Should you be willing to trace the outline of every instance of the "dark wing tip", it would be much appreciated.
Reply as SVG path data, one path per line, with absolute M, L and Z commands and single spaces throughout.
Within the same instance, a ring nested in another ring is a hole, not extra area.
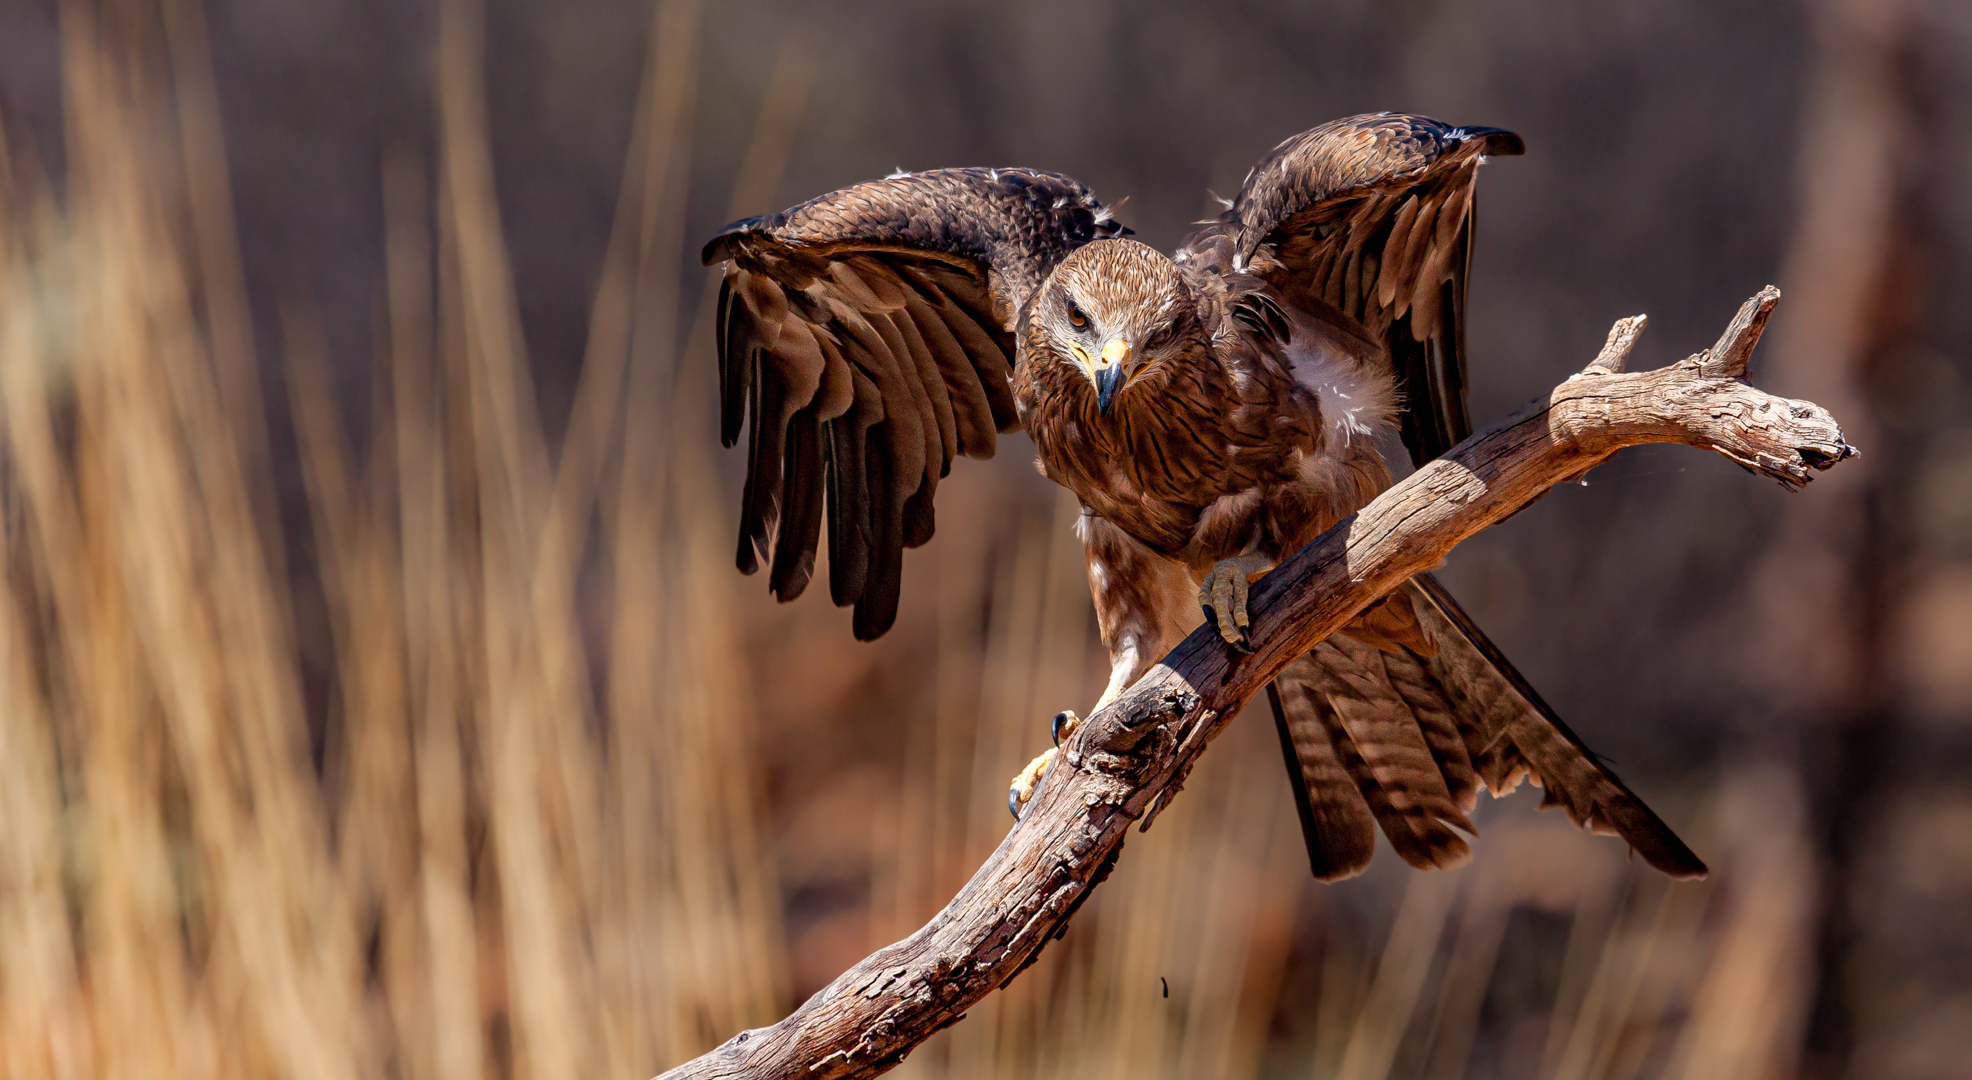
M 1478 140 L 1481 152 L 1489 156 L 1519 156 L 1525 153 L 1524 140 L 1516 133 L 1503 129 L 1480 126 L 1464 126 L 1453 129 L 1452 137 L 1461 142 Z
M 858 642 L 873 642 L 884 636 L 894 626 L 897 615 L 897 603 L 895 595 L 886 600 L 869 596 L 855 603 L 852 613 L 852 634 Z
M 702 265 L 710 266 L 733 258 L 732 244 L 739 236 L 770 231 L 784 223 L 785 215 L 777 213 L 749 217 L 735 221 L 725 226 L 706 243 L 701 252 Z

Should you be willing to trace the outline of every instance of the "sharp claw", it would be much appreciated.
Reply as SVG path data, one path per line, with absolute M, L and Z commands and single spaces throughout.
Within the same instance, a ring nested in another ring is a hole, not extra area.
M 1249 630 L 1251 621 L 1247 609 L 1251 587 L 1246 573 L 1254 562 L 1250 556 L 1223 561 L 1215 566 L 1200 589 L 1200 600 L 1207 622 L 1215 627 L 1224 641 L 1237 652 L 1248 655 L 1254 651 Z
M 1020 820 L 1022 806 L 1029 802 L 1038 794 L 1044 774 L 1058 755 L 1058 750 L 1051 748 L 1035 759 L 1014 778 L 1009 790 L 1008 807 L 1016 821 Z
M 1064 710 L 1056 714 L 1051 723 L 1051 738 L 1054 745 L 1059 746 L 1061 741 L 1063 728 L 1075 725 L 1079 720 L 1072 711 Z
M 1231 618 L 1220 614 L 1213 605 L 1205 605 L 1204 609 L 1207 621 L 1217 630 L 1223 639 L 1230 644 L 1237 644 L 1239 637 L 1237 630 Z

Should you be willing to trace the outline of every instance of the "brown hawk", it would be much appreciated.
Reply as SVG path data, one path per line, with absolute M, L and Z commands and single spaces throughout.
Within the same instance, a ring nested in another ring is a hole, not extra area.
M 1464 315 L 1476 169 L 1489 156 L 1523 152 L 1514 133 L 1383 113 L 1334 121 L 1283 142 L 1249 173 L 1236 200 L 1169 257 L 1132 239 L 1087 189 L 1066 176 L 1023 169 L 950 169 L 892 175 L 727 227 L 704 248 L 705 262 L 725 264 L 717 318 L 724 443 L 749 436 L 737 563 L 750 574 L 767 559 L 770 589 L 784 602 L 805 590 L 826 529 L 831 599 L 852 606 L 859 639 L 884 634 L 896 615 L 902 553 L 933 536 L 933 493 L 957 456 L 990 457 L 999 433 L 1023 427 L 1036 444 L 1041 471 L 1077 494 L 1091 591 L 1113 670 L 1097 708 L 1119 695 L 1206 615 L 1235 647 L 1244 645 L 1249 582 L 1391 485 L 1375 437 L 1393 428 L 1419 464 L 1466 437 Z M 1580 825 L 1621 836 L 1652 865 L 1676 877 L 1703 874 L 1705 865 L 1578 740 L 1431 576 L 1418 577 L 1284 670 L 1269 690 L 1315 876 L 1341 879 L 1367 866 L 1379 824 L 1400 856 L 1418 868 L 1462 863 L 1479 786 L 1501 795 L 1529 776 Z M 1051 759 L 1050 750 L 1016 780 L 1010 800 L 1016 814 Z

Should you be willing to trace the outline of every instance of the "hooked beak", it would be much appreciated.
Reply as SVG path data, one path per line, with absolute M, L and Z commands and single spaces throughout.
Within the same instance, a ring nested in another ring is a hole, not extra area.
M 1128 358 L 1129 350 L 1127 343 L 1119 339 L 1113 339 L 1106 344 L 1100 358 L 1093 367 L 1091 372 L 1097 391 L 1098 414 L 1105 416 L 1124 378 L 1124 361 Z

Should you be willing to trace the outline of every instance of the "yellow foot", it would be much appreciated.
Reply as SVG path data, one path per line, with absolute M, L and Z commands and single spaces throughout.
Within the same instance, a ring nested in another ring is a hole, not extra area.
M 1240 651 L 1251 651 L 1251 645 L 1247 633 L 1249 622 L 1247 607 L 1251 580 L 1272 568 L 1272 562 L 1259 553 L 1248 553 L 1220 561 L 1211 568 L 1200 585 L 1199 598 L 1207 622 L 1215 625 L 1224 640 Z
M 1050 730 L 1057 747 L 1051 747 L 1033 760 L 1013 779 L 1009 793 L 1008 808 L 1017 821 L 1024 807 L 1031 799 L 1044 773 L 1057 755 L 1061 740 L 1072 735 L 1079 726 L 1080 720 L 1073 711 L 1065 710 L 1055 715 Z
M 1038 756 L 1023 769 L 1013 780 L 1009 791 L 1008 809 L 1017 821 L 1026 804 L 1032 799 L 1041 778 L 1058 753 L 1058 749 L 1051 747 Z

